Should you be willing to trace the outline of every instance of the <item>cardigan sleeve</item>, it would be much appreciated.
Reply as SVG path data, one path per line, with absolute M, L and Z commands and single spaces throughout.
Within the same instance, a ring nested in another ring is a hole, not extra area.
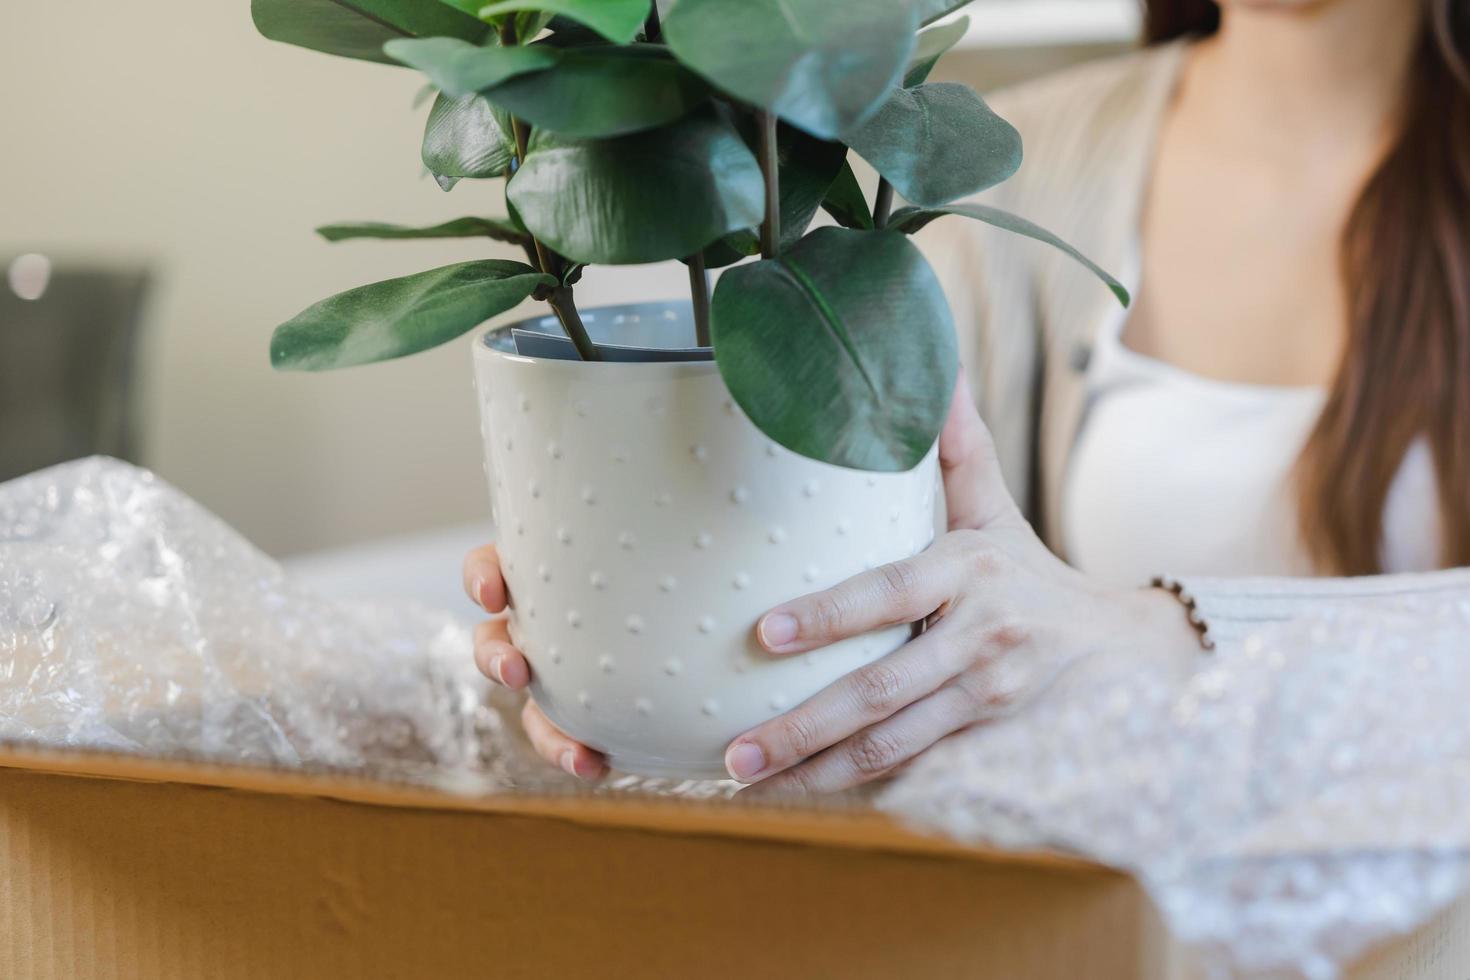
M 1347 578 L 1219 578 L 1164 575 L 1155 580 L 1155 585 L 1173 592 L 1186 607 L 1191 622 L 1200 630 L 1207 649 L 1238 642 L 1266 625 L 1306 621 L 1332 613 L 1345 604 L 1360 610 L 1380 604 L 1395 604 L 1404 598 L 1416 598 L 1462 610 L 1470 607 L 1470 567 L 1436 572 Z

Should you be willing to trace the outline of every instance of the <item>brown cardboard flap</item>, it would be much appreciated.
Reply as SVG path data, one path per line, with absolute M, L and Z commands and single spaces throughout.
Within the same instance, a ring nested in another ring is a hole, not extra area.
M 639 795 L 541 794 L 498 794 L 468 797 L 422 787 L 368 780 L 354 775 L 157 759 L 114 753 L 73 751 L 0 743 L 0 767 L 79 777 L 190 785 L 264 794 L 315 797 L 384 807 L 541 817 L 586 826 L 638 830 L 677 835 L 714 836 L 842 848 L 944 856 L 1095 874 L 1121 874 L 1079 857 L 1047 852 L 1012 852 L 967 845 L 910 827 L 880 812 L 863 807 L 806 808 Z

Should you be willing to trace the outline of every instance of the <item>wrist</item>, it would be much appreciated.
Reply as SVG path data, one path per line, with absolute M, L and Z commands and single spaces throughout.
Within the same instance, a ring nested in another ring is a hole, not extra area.
M 1187 607 L 1174 594 L 1163 588 L 1151 586 L 1126 592 L 1122 598 L 1126 621 L 1123 636 L 1131 638 L 1135 646 L 1154 653 L 1168 663 L 1187 666 L 1207 650 L 1201 630 L 1191 621 Z

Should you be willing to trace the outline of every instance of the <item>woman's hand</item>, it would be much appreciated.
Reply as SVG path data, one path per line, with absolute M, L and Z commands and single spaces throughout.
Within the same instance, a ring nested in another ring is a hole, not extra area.
M 962 375 L 939 447 L 949 514 L 949 532 L 921 555 L 882 567 L 770 611 L 757 624 L 761 646 L 776 656 L 798 654 L 883 627 L 923 621 L 927 630 L 904 647 L 826 688 L 793 710 L 739 737 L 728 749 L 725 762 L 732 776 L 772 793 L 822 793 L 844 789 L 888 774 L 947 736 L 1011 710 L 1038 694 L 1078 659 L 1121 652 L 1150 654 L 1149 661 L 1182 667 L 1201 646 L 1179 603 L 1159 590 L 1115 590 L 1096 584 L 1055 557 L 1031 530 L 1003 484 L 991 439 L 976 412 Z
M 759 792 L 828 792 L 847 788 L 889 773 L 945 737 L 1011 709 L 1035 695 L 1080 658 L 1122 650 L 1145 653 L 1182 668 L 1200 644 L 1177 601 L 1158 590 L 1112 590 L 1093 583 L 1052 555 L 1034 534 L 1004 487 L 990 437 L 977 415 L 962 376 L 939 446 L 951 530 L 923 554 L 862 574 L 830 590 L 810 595 L 766 613 L 756 628 L 761 645 L 775 656 L 797 654 L 886 626 L 925 621 L 927 632 L 906 646 L 825 689 L 795 709 L 739 737 L 726 752 L 727 767 L 734 778 L 759 784 Z M 464 563 L 465 589 L 473 600 L 497 617 L 476 627 L 474 660 L 483 675 L 513 690 L 525 689 L 530 679 L 530 664 L 510 642 L 505 619 L 506 589 L 494 545 L 471 551 Z M 549 762 L 582 779 L 598 779 L 609 771 L 603 756 L 559 731 L 531 699 L 521 717 L 534 749 Z
M 474 655 L 476 666 L 487 678 L 512 690 L 523 690 L 530 682 L 530 665 L 522 653 L 511 644 L 505 617 L 501 615 L 507 607 L 507 592 L 496 548 L 489 545 L 470 552 L 463 563 L 464 586 L 471 599 L 497 618 L 480 623 L 474 631 Z M 608 765 L 601 754 L 577 742 L 555 727 L 534 701 L 528 698 L 522 712 L 522 723 L 535 751 L 548 762 L 579 778 L 595 781 L 608 773 Z

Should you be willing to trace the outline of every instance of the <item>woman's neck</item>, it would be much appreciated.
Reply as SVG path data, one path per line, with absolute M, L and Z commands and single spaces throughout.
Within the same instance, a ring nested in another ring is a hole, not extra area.
M 1197 47 L 1186 80 L 1194 96 L 1208 103 L 1211 113 L 1232 138 L 1267 152 L 1298 150 L 1308 157 L 1321 152 L 1340 153 L 1350 147 L 1377 147 L 1390 137 L 1401 107 L 1401 95 L 1423 24 L 1423 7 L 1417 0 L 1333 0 L 1296 9 L 1263 9 L 1238 4 L 1225 6 L 1219 33 Z

